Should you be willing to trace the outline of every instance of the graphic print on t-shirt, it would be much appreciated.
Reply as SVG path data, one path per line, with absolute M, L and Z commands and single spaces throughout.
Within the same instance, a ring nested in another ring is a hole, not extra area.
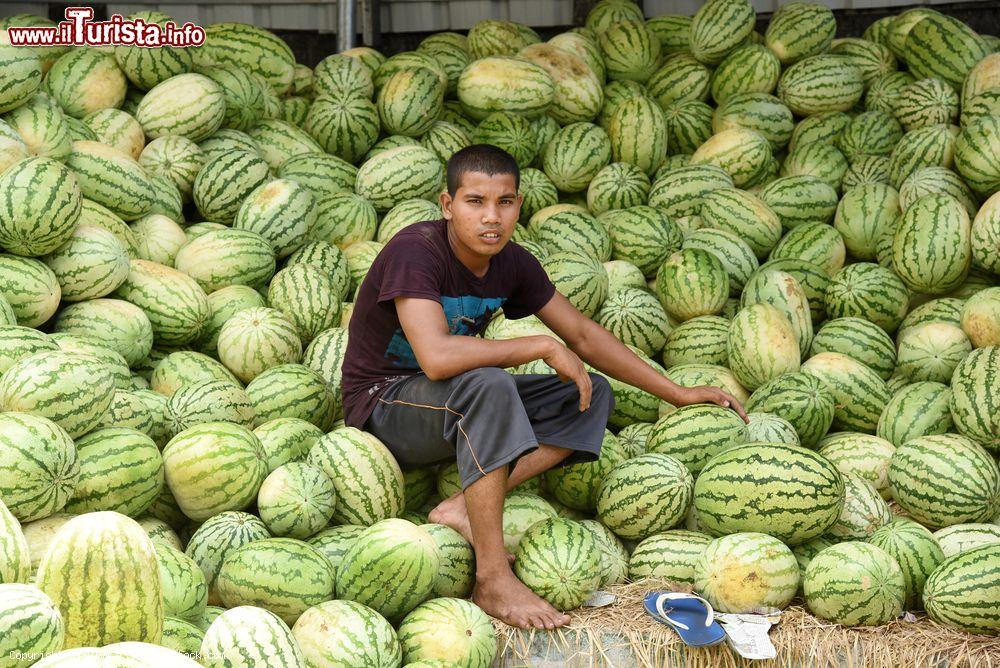
M 441 296 L 440 300 L 448 323 L 450 334 L 475 336 L 481 333 L 492 319 L 493 315 L 506 302 L 506 297 L 482 297 L 467 295 L 456 297 Z M 397 328 L 386 349 L 385 356 L 396 367 L 411 369 L 420 368 L 415 355 L 401 328 Z

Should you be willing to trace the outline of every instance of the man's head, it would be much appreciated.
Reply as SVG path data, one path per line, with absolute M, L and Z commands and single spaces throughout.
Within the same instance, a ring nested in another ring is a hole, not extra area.
M 458 151 L 449 160 L 447 166 L 447 192 L 441 193 L 440 200 L 443 214 L 450 222 L 453 240 L 461 250 L 480 257 L 495 255 L 506 245 L 514 231 L 519 217 L 522 198 L 518 193 L 520 176 L 518 165 L 510 154 L 493 145 L 477 144 Z

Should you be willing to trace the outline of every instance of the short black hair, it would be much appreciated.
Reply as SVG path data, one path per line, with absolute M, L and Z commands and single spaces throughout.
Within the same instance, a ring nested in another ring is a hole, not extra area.
M 447 162 L 447 189 L 449 194 L 454 197 L 461 184 L 461 177 L 468 172 L 477 172 L 492 176 L 500 174 L 509 174 L 514 176 L 515 188 L 519 190 L 520 180 L 520 171 L 517 163 L 513 156 L 506 151 L 496 146 L 489 144 L 473 144 L 455 152 Z

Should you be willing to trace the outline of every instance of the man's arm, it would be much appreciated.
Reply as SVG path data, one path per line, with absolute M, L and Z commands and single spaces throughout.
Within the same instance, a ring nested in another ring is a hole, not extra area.
M 678 406 L 696 403 L 713 403 L 732 408 L 746 420 L 745 410 L 736 399 L 719 388 L 704 386 L 689 388 L 677 385 L 648 365 L 610 332 L 582 314 L 562 295 L 557 292 L 553 297 L 537 314 L 544 324 L 565 341 L 568 347 L 593 367 L 605 374 Z
M 550 336 L 532 336 L 506 340 L 489 340 L 471 336 L 457 336 L 450 334 L 441 304 L 433 300 L 409 297 L 396 297 L 394 301 L 401 326 L 422 370 L 430 380 L 447 379 L 476 368 L 489 367 L 507 368 L 541 359 L 551 366 L 564 381 L 572 380 L 580 387 L 582 411 L 589 407 L 591 391 L 590 377 L 578 357 Z

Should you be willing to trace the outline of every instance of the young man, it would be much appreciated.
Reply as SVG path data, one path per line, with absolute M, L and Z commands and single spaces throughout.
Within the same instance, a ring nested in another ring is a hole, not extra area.
M 472 145 L 454 154 L 447 166 L 447 191 L 439 196 L 444 219 L 413 224 L 398 233 L 376 258 L 360 289 L 349 327 L 349 340 L 342 372 L 346 424 L 367 430 L 384 442 L 404 468 L 425 466 L 457 458 L 463 491 L 440 503 L 430 514 L 430 520 L 456 529 L 473 544 L 476 556 L 476 584 L 472 599 L 488 613 L 513 626 L 551 629 L 568 623 L 568 617 L 537 596 L 515 577 L 503 543 L 502 516 L 505 495 L 515 486 L 555 466 L 597 459 L 613 398 L 607 379 L 586 371 L 584 361 L 604 373 L 677 405 L 712 402 L 746 414 L 735 399 L 716 387 L 680 388 L 643 362 L 609 332 L 580 313 L 555 288 L 534 256 L 510 240 L 520 214 L 519 170 L 512 156 L 490 145 Z M 530 336 L 508 340 L 488 340 L 478 337 L 499 308 L 509 320 L 536 314 L 566 345 L 549 336 Z M 512 375 L 503 369 L 542 359 L 554 370 L 554 375 Z

